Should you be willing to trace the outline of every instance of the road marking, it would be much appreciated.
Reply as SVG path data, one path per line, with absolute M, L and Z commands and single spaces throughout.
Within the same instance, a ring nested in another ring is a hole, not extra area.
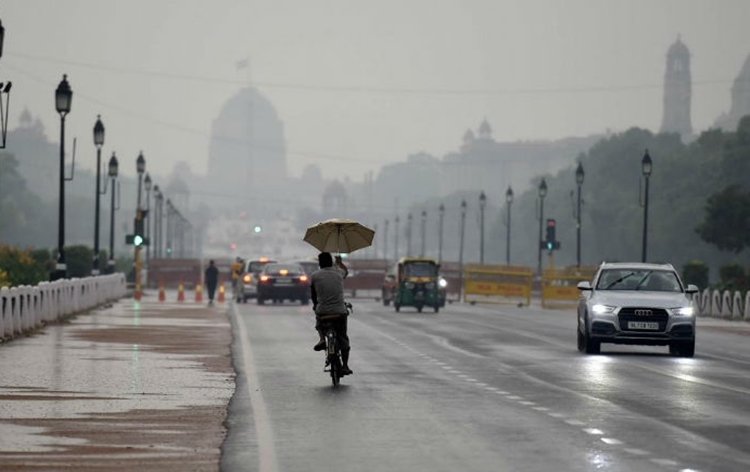
M 639 456 L 643 456 L 650 455 L 650 453 L 651 452 L 636 448 L 624 448 L 624 451 L 630 454 Z
M 587 428 L 583 430 L 588 434 L 593 435 L 601 435 L 605 434 L 600 430 L 595 428 Z
M 236 307 L 232 304 L 232 313 L 237 322 L 239 329 L 239 336 L 245 373 L 246 385 L 248 389 L 252 411 L 254 412 L 254 421 L 256 432 L 259 463 L 258 472 L 278 472 L 278 465 L 274 445 L 273 435 L 266 405 L 260 387 L 252 351 L 247 334 L 247 330 L 244 319 L 237 314 Z
M 617 439 L 613 438 L 601 438 L 601 441 L 609 445 L 621 445 L 624 443 L 623 442 Z
M 679 463 L 675 461 L 667 459 L 657 458 L 655 458 L 649 459 L 656 464 L 663 466 L 666 466 L 675 467 L 679 465 Z

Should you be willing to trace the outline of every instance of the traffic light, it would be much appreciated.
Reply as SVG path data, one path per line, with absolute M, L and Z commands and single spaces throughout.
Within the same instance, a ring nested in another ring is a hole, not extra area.
M 541 242 L 542 248 L 552 251 L 550 250 L 560 249 L 560 243 L 556 239 L 556 220 L 549 218 L 547 221 L 546 232 L 546 236 L 545 240 Z

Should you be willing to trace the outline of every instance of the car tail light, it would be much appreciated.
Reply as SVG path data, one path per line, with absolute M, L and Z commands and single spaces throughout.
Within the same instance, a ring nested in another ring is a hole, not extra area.
M 301 281 L 299 282 L 306 282 L 308 281 L 308 277 L 306 275 L 302 275 L 299 280 Z
M 252 275 L 250 274 L 244 274 L 243 278 L 243 282 L 246 283 L 250 283 L 252 279 Z

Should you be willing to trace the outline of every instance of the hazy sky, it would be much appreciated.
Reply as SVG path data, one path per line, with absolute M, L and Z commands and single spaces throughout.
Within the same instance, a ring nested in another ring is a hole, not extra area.
M 732 82 L 750 51 L 749 0 L 130 0 L 7 0 L 0 2 L 0 18 L 7 31 L 0 65 L 0 81 L 12 80 L 11 129 L 25 106 L 43 121 L 53 142 L 59 139 L 59 117 L 54 108 L 54 90 L 65 72 L 74 92 L 72 111 L 66 122 L 67 141 L 78 135 L 77 165 L 94 168 L 95 159 L 91 128 L 100 113 L 106 128 L 105 156 L 116 150 L 122 173 L 135 174 L 135 158 L 141 149 L 153 174 L 166 174 L 179 159 L 187 161 L 195 173 L 205 174 L 211 125 L 225 101 L 251 80 L 274 104 L 285 127 L 290 172 L 297 176 L 306 163 L 318 163 L 329 178 L 347 175 L 356 181 L 385 162 L 403 161 L 409 153 L 426 151 L 440 156 L 459 147 L 464 131 L 488 118 L 497 140 L 551 138 L 623 130 L 635 125 L 658 131 L 662 113 L 662 87 L 666 49 L 680 36 L 692 52 L 693 126 L 698 130 L 708 128 L 720 112 L 728 110 Z M 237 62 L 250 57 L 250 69 L 237 70 Z

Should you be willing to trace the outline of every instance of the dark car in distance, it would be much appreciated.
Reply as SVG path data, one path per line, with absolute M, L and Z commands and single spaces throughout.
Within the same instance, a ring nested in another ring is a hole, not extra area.
M 276 303 L 280 303 L 285 300 L 298 301 L 304 305 L 309 304 L 310 296 L 309 276 L 305 272 L 302 266 L 296 263 L 267 263 L 258 275 L 257 282 L 257 304 L 262 305 L 267 299 Z

